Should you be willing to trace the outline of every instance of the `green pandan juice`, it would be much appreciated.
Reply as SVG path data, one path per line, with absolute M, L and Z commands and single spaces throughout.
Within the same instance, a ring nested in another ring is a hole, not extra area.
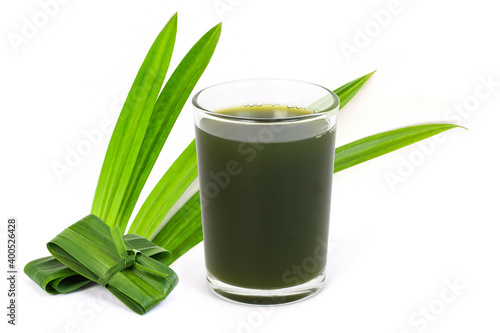
M 326 264 L 326 246 L 329 224 L 334 152 L 335 128 L 324 119 L 315 119 L 312 111 L 302 108 L 274 105 L 249 105 L 216 111 L 215 116 L 202 119 L 196 127 L 197 150 L 206 264 L 209 275 L 226 284 L 253 289 L 280 289 L 302 284 L 321 274 Z

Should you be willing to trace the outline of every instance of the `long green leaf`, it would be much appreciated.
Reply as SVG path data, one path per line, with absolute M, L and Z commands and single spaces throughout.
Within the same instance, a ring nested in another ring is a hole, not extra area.
M 211 58 L 219 39 L 221 28 L 220 24 L 205 34 L 183 59 L 168 81 L 159 98 L 157 97 L 170 61 L 175 39 L 177 18 L 175 15 L 158 36 L 142 65 L 121 113 L 107 151 L 97 188 L 92 209 L 96 219 L 104 217 L 109 226 L 119 226 L 122 234 L 139 195 L 178 115 Z M 30 262 L 25 268 L 25 272 L 46 291 L 53 294 L 70 292 L 90 283 L 89 279 L 69 268 L 54 257 L 45 257 Z M 149 204 L 160 206 L 167 212 L 197 176 L 195 148 L 180 156 L 156 187 L 156 193 L 169 193 L 168 197 L 150 197 Z M 170 261 L 165 255 L 164 250 L 159 253 L 158 248 L 145 239 L 130 233 L 123 238 L 143 254 L 161 262 Z M 125 295 L 112 290 L 114 294 L 135 311 L 140 312 L 147 311 Z M 169 178 L 175 178 L 177 182 L 171 182 Z
M 198 174 L 197 169 L 195 144 L 194 140 L 178 158 L 167 171 L 152 191 L 140 209 L 129 232 L 134 233 L 146 238 L 150 239 L 161 224 L 168 213 L 181 196 L 196 178 Z
M 199 192 L 196 192 L 168 222 L 153 239 L 153 243 L 157 244 L 172 253 L 172 257 L 171 261 L 173 262 L 195 245 L 202 241 L 203 237 L 202 233 L 201 214 L 200 215 L 201 207 Z
M 375 71 L 360 77 L 340 87 L 334 91 L 339 97 L 340 101 L 340 109 L 342 109 L 358 92 L 375 72 Z
M 342 109 L 357 93 L 365 84 L 369 79 L 375 72 L 374 71 L 349 82 L 338 88 L 333 91 L 339 98 L 340 102 L 339 109 Z M 331 96 L 327 95 L 314 102 L 313 104 L 309 105 L 309 108 L 314 110 L 317 109 L 324 109 L 328 107 L 331 103 Z
M 109 225 L 113 226 L 119 224 L 116 218 L 131 177 L 133 169 L 144 139 L 157 98 L 162 86 L 167 72 L 174 46 L 177 27 L 177 13 L 173 17 L 159 34 L 149 51 L 138 73 L 126 100 L 112 135 L 101 171 L 92 207 L 92 213 L 99 217 Z M 120 225 L 123 232 L 126 225 Z
M 221 24 L 218 24 L 203 36 L 193 47 L 184 58 L 169 79 L 156 104 L 141 152 L 138 158 L 133 175 L 133 183 L 129 187 L 120 211 L 120 219 L 126 223 L 130 216 L 144 184 L 170 132 L 179 114 L 196 84 L 207 66 L 214 52 L 221 33 Z M 138 234 L 149 239 L 162 220 L 161 211 L 168 211 L 169 207 L 165 205 L 165 199 L 175 202 L 191 182 L 186 182 L 187 173 L 181 173 L 182 169 L 187 162 L 191 164 L 185 169 L 195 170 L 196 161 L 195 157 L 186 161 L 179 159 L 178 173 L 169 173 L 164 176 L 158 185 L 163 188 L 168 181 L 180 182 L 174 186 L 166 187 L 164 195 L 154 195 L 159 191 L 154 191 L 132 223 L 129 232 Z M 161 216 L 157 219 L 148 220 L 154 216 Z M 152 210 L 156 211 L 152 214 L 148 214 Z M 172 193 L 172 188 L 178 195 Z M 149 209 L 149 205 L 155 208 Z
M 443 132 L 460 126 L 452 124 L 426 124 L 402 128 L 370 136 L 356 141 L 340 147 L 335 150 L 335 155 L 334 172 L 338 172 L 371 159 L 375 158 L 401 148 Z

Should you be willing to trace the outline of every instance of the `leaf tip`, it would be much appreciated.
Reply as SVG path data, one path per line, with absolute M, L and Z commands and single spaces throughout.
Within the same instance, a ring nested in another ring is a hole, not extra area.
M 212 31 L 213 35 L 215 35 L 217 39 L 219 39 L 222 29 L 222 22 L 219 22 L 218 24 L 213 27 L 210 31 L 211 33 Z
M 449 126 L 448 130 L 451 129 L 457 128 L 461 128 L 466 130 L 470 130 L 469 129 L 461 125 L 450 123 L 444 123 L 440 125 L 447 125 Z
M 171 19 L 170 18 L 170 22 L 171 22 L 175 24 L 177 23 L 178 17 L 178 12 L 175 12 Z

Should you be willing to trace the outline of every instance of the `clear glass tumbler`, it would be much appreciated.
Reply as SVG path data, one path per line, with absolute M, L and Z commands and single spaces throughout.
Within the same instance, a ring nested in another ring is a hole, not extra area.
M 337 96 L 326 88 L 306 82 L 276 79 L 250 79 L 214 85 L 199 92 L 193 98 L 205 257 L 209 287 L 218 295 L 234 301 L 259 305 L 290 303 L 309 297 L 319 291 L 324 283 L 329 225 L 337 112 L 340 104 Z

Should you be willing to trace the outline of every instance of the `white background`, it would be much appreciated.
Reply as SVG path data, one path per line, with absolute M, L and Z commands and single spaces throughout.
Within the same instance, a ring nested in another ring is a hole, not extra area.
M 490 0 L 462 1 L 401 0 L 395 10 L 390 0 L 362 1 L 221 0 L 131 1 L 61 0 L 57 12 L 45 22 L 39 21 L 39 30 L 15 48 L 8 37 L 22 35 L 23 26 L 41 13 L 44 0 L 2 1 L 0 7 L 0 109 L 1 185 L 0 189 L 2 270 L 6 269 L 5 222 L 10 215 L 19 218 L 19 263 L 22 268 L 28 261 L 48 254 L 45 244 L 66 227 L 88 214 L 110 133 L 66 175 L 59 180 L 52 166 L 55 161 L 63 163 L 69 151 L 86 139 L 83 132 L 98 128 L 103 119 L 115 122 L 120 106 L 151 43 L 172 14 L 179 12 L 178 36 L 171 71 L 201 35 L 222 19 L 223 31 L 215 56 L 196 89 L 227 80 L 257 77 L 277 77 L 307 80 L 333 89 L 365 73 L 378 70 L 363 90 L 340 112 L 338 146 L 381 131 L 419 123 L 452 121 L 468 128 L 451 130 L 437 140 L 427 140 L 425 146 L 414 145 L 347 170 L 335 175 L 330 239 L 332 244 L 325 287 L 317 296 L 297 304 L 265 309 L 226 302 L 211 294 L 205 284 L 203 250 L 199 245 L 172 266 L 182 281 L 168 299 L 144 316 L 134 314 L 99 286 L 69 295 L 49 296 L 23 274 L 19 274 L 18 327 L 6 325 L 6 282 L 3 277 L 0 292 L 2 327 L 8 326 L 8 331 L 43 332 L 167 331 L 172 332 L 300 332 L 320 329 L 326 332 L 498 332 L 500 307 L 500 231 L 498 214 L 500 179 L 497 151 L 500 101 L 499 30 L 498 11 Z M 171 163 L 193 137 L 191 106 L 187 103 L 140 197 L 139 205 Z M 390 9 L 394 12 L 380 25 L 373 14 Z M 356 47 L 356 53 L 346 56 L 341 47 Z M 460 291 L 449 291 L 449 284 L 459 283 Z M 368 29 L 369 35 L 364 41 L 359 32 Z M 226 4 L 222 17 L 215 7 Z M 496 83 L 488 87 L 480 82 L 488 79 Z M 401 177 L 391 184 L 386 177 Z M 427 318 L 419 313 L 430 308 Z

